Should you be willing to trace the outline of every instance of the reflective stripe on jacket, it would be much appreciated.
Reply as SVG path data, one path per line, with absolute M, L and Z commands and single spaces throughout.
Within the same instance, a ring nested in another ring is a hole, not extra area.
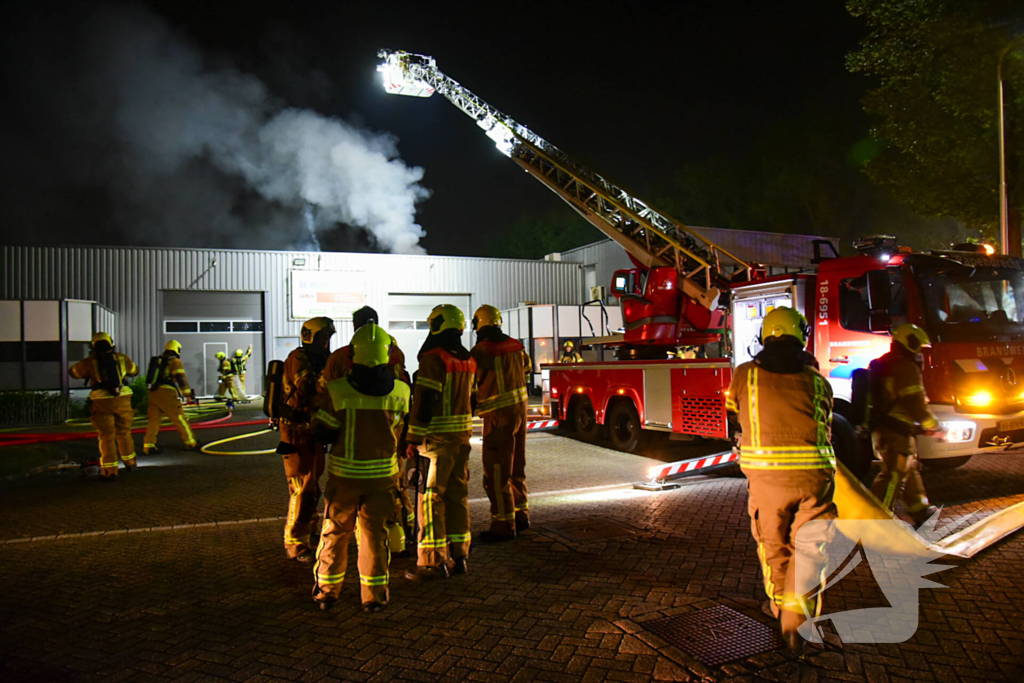
M 522 344 L 518 340 L 510 338 L 502 342 L 480 341 L 473 347 L 471 354 L 476 363 L 476 374 L 478 402 L 477 413 L 482 415 L 501 408 L 527 402 L 526 374 L 530 367 L 529 359 Z
M 358 392 L 345 377 L 327 383 L 328 400 L 323 403 L 314 420 L 322 422 L 332 430 L 337 430 L 339 434 L 329 453 L 326 467 L 332 475 L 348 479 L 358 480 L 365 490 L 377 490 L 395 485 L 398 473 L 397 448 L 404 424 L 404 416 L 408 411 L 411 391 L 407 384 L 396 381 L 390 394 L 383 396 L 371 396 Z
M 426 436 L 437 434 L 470 434 L 472 430 L 472 394 L 475 380 L 476 362 L 473 358 L 461 360 L 441 348 L 436 348 L 419 355 L 419 368 L 414 386 L 408 438 L 409 443 L 421 443 Z
M 94 356 L 90 356 L 74 364 L 69 371 L 69 376 L 75 379 L 88 380 L 93 389 L 88 397 L 93 400 L 116 397 L 105 389 L 98 386 L 102 378 L 99 370 L 98 363 Z M 131 396 L 133 393 L 130 387 L 122 385 L 124 377 L 137 375 L 139 370 L 135 363 L 125 354 L 114 352 L 119 375 L 118 379 L 121 384 L 117 396 Z
M 938 428 L 938 421 L 928 408 L 921 370 L 912 356 L 900 351 L 890 351 L 869 364 L 872 390 L 872 427 L 876 429 L 886 429 L 910 436 Z
M 740 445 L 740 465 L 746 469 L 769 470 L 835 469 L 835 456 L 830 442 L 833 400 L 831 386 L 815 368 L 808 366 L 798 373 L 777 373 L 768 371 L 751 361 L 740 365 L 735 371 L 727 399 L 727 411 L 737 413 L 742 430 Z

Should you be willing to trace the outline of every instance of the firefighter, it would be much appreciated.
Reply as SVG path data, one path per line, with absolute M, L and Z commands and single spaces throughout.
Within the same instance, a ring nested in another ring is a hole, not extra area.
M 250 344 L 246 350 L 237 349 L 233 359 L 231 359 L 232 370 L 238 379 L 242 397 L 246 397 L 247 393 L 245 384 L 246 374 L 246 365 L 252 353 L 252 345 Z
M 353 364 L 353 349 L 350 344 L 332 352 L 318 383 L 318 391 L 323 401 L 327 394 L 326 387 L 329 382 L 347 376 L 351 371 Z M 412 538 L 413 527 L 415 516 L 414 503 L 407 487 L 407 476 L 408 460 L 402 456 L 399 463 L 400 474 L 399 479 L 399 496 L 392 522 L 403 524 L 408 538 Z M 405 357 L 394 338 L 388 335 L 388 365 L 394 378 L 411 385 L 405 365 Z M 364 306 L 353 313 L 353 327 L 357 331 L 367 324 L 372 323 L 379 326 L 378 312 L 368 306 Z M 399 450 L 404 456 L 405 448 L 404 428 Z
M 177 340 L 171 340 L 165 345 L 165 349 L 160 358 L 160 364 L 156 379 L 150 389 L 148 405 L 148 418 L 143 450 L 146 455 L 161 453 L 156 444 L 162 418 L 165 414 L 177 430 L 186 450 L 197 450 L 199 444 L 192 431 L 181 404 L 182 399 L 197 403 L 195 391 L 190 389 L 180 355 L 182 346 Z
M 727 406 L 731 421 L 742 429 L 739 448 L 741 468 L 748 479 L 748 507 L 771 612 L 779 620 L 787 648 L 801 653 L 803 642 L 796 629 L 808 618 L 820 615 L 820 594 L 808 599 L 796 587 L 808 585 L 804 578 L 820 579 L 827 560 L 823 547 L 830 539 L 826 532 L 798 534 L 803 525 L 813 520 L 833 520 L 837 514 L 833 501 L 836 460 L 830 442 L 833 399 L 830 385 L 818 371 L 813 356 L 803 351 L 810 330 L 802 314 L 788 307 L 778 307 L 764 317 L 761 337 L 764 348 L 754 359 L 736 368 L 728 393 Z
M 224 402 L 226 393 L 230 392 L 230 396 L 227 400 L 230 408 L 232 401 L 240 401 L 241 399 L 234 382 L 234 373 L 231 361 L 228 360 L 225 352 L 217 352 L 216 357 L 218 362 L 219 386 L 215 400 Z
M 451 571 L 462 575 L 468 571 L 467 562 L 471 541 L 468 501 L 468 467 L 472 429 L 472 396 L 476 363 L 460 341 L 466 323 L 463 314 L 455 305 L 445 304 L 435 307 L 428 317 L 430 334 L 418 353 L 419 368 L 414 382 L 406 458 L 415 458 L 416 470 L 426 488 L 418 497 L 420 527 L 418 531 L 418 564 L 406 573 L 407 578 L 416 581 L 447 578 Z
M 502 317 L 497 308 L 485 304 L 476 311 L 472 322 L 478 341 L 470 353 L 476 362 L 477 412 L 483 419 L 483 485 L 490 501 L 491 515 L 490 528 L 480 534 L 480 541 L 487 542 L 514 540 L 518 532 L 530 527 L 525 471 L 526 408 L 527 404 L 526 377 L 531 364 L 522 344 L 501 332 Z
M 579 352 L 575 351 L 575 346 L 572 340 L 566 340 L 563 344 L 562 352 L 559 358 L 559 363 L 583 363 L 583 358 Z
M 320 497 L 319 478 L 324 470 L 324 450 L 313 438 L 310 423 L 317 401 L 317 385 L 320 374 L 328 358 L 330 341 L 335 331 L 333 320 L 327 317 L 316 317 L 304 322 L 301 331 L 302 345 L 291 352 L 285 361 L 282 380 L 283 414 L 280 423 L 281 439 L 277 451 L 282 457 L 289 490 L 289 505 L 284 531 L 284 545 L 288 557 L 305 563 L 315 559 L 310 537 L 315 523 L 317 505 Z
M 314 569 L 314 598 L 325 611 L 339 598 L 347 566 L 349 539 L 358 522 L 358 563 L 363 611 L 376 613 L 388 606 L 389 556 L 387 521 L 393 516 L 399 475 L 398 450 L 411 393 L 409 385 L 395 379 L 389 360 L 390 335 L 374 323 L 367 323 L 357 330 L 351 342 L 352 366 L 348 375 L 327 383 L 327 395 L 313 421 L 312 428 L 318 439 L 332 444 L 327 460 L 328 479 L 325 495 L 325 518 Z
M 137 376 L 140 370 L 127 355 L 116 352 L 111 335 L 105 331 L 92 334 L 92 350 L 89 356 L 73 365 L 69 371 L 69 377 L 86 380 L 90 383 L 91 421 L 98 433 L 101 475 L 104 481 L 116 481 L 118 469 L 118 450 L 128 472 L 136 467 L 135 447 L 131 433 L 134 412 L 131 403 L 132 389 L 124 384 L 124 378 Z
M 918 526 L 938 511 L 928 500 L 920 474 L 920 465 L 916 450 L 915 438 L 919 435 L 940 436 L 942 431 L 938 422 L 928 408 L 919 358 L 923 348 L 931 344 L 924 330 L 910 323 L 902 323 L 892 330 L 891 351 L 870 363 L 872 437 L 874 448 L 882 463 L 881 470 L 872 484 L 872 492 L 886 508 L 892 510 L 897 499 L 901 499 L 907 512 Z

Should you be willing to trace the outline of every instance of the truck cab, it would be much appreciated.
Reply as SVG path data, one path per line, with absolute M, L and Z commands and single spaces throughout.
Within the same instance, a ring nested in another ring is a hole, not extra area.
M 889 350 L 891 340 L 888 329 L 903 322 L 912 322 L 927 331 L 933 345 L 923 353 L 923 379 L 932 410 L 948 433 L 944 439 L 919 438 L 918 447 L 921 459 L 937 467 L 957 467 L 978 452 L 1024 446 L 1024 380 L 1024 331 L 1024 259 L 986 254 L 980 250 L 917 254 L 877 241 L 856 257 L 824 259 L 815 275 L 796 275 L 776 281 L 741 286 L 733 290 L 732 313 L 736 363 L 743 362 L 760 348 L 756 337 L 762 317 L 772 305 L 786 305 L 787 297 L 804 313 L 813 329 L 809 347 L 832 386 L 836 401 L 836 411 L 843 415 L 850 407 L 852 374 Z

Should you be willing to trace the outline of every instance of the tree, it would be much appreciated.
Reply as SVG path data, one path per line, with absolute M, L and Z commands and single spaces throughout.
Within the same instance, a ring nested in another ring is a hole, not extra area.
M 508 225 L 497 231 L 487 250 L 488 255 L 493 257 L 535 259 L 550 253 L 559 252 L 599 241 L 602 237 L 600 232 L 568 206 L 564 205 L 558 209 L 539 214 L 527 213 L 522 214 Z
M 1013 0 L 847 0 L 847 10 L 867 23 L 868 33 L 858 49 L 847 56 L 848 69 L 876 78 L 877 85 L 869 90 L 863 100 L 864 110 L 875 119 L 872 135 L 881 143 L 880 151 L 864 168 L 873 181 L 887 188 L 916 211 L 924 215 L 953 217 L 990 238 L 998 235 L 999 203 L 999 170 L 998 119 L 996 70 L 1001 52 L 1021 30 L 1005 20 L 1013 15 Z M 1024 157 L 1016 152 L 1015 140 L 1020 140 L 1024 118 L 1024 54 L 1019 50 L 1007 53 L 1003 66 L 1004 79 L 1011 87 L 1006 102 L 1008 142 L 1007 172 L 1010 222 L 1019 228 L 1024 196 Z

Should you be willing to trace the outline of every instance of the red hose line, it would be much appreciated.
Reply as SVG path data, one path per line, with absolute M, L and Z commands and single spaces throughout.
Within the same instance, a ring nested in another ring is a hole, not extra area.
M 0 447 L 16 445 L 29 445 L 41 443 L 49 443 L 96 438 L 97 431 L 89 431 L 87 432 L 50 433 L 22 433 L 15 436 L 11 435 L 0 438 Z M 241 421 L 228 424 L 221 424 L 232 418 L 232 412 L 223 417 L 189 425 L 194 430 L 199 429 L 224 428 L 259 425 L 267 425 L 267 419 Z M 145 426 L 130 430 L 133 435 L 146 432 Z M 160 432 L 177 431 L 175 426 L 162 426 Z

